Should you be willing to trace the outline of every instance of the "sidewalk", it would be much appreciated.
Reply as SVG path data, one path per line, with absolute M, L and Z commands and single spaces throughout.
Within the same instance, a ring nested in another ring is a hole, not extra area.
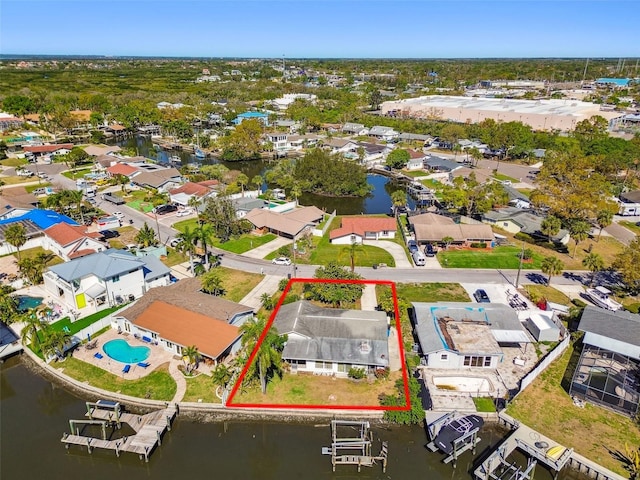
M 287 245 L 292 243 L 292 241 L 281 237 L 277 237 L 277 238 L 267 243 L 255 248 L 248 251 L 242 254 L 243 256 L 256 259 L 262 259 L 266 256 L 272 252 L 277 250 L 283 246 Z
M 270 296 L 277 291 L 279 282 L 283 277 L 275 275 L 265 275 L 262 281 L 238 303 L 257 309 L 261 308 L 262 303 L 260 298 L 265 292 Z

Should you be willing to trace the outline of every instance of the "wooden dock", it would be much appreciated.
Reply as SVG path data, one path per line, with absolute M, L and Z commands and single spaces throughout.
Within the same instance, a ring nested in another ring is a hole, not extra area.
M 372 438 L 369 422 L 365 421 L 354 421 L 332 420 L 331 424 L 332 434 L 332 442 L 331 447 L 323 447 L 323 454 L 331 455 L 332 468 L 335 473 L 336 465 L 356 465 L 359 473 L 362 466 L 371 467 L 380 461 L 382 465 L 383 473 L 386 471 L 388 452 L 388 442 L 382 442 L 379 456 L 373 456 L 371 452 Z M 345 427 L 350 433 L 345 437 L 338 436 L 338 429 L 345 430 Z M 346 454 L 339 454 L 340 450 Z M 354 432 L 358 433 L 354 436 Z
M 162 437 L 165 431 L 171 429 L 171 423 L 177 414 L 177 409 L 175 405 L 167 406 L 167 408 L 144 415 L 139 415 L 119 411 L 119 404 L 113 408 L 101 408 L 87 401 L 89 421 L 70 421 L 72 432 L 69 434 L 65 433 L 61 440 L 67 449 L 72 445 L 85 446 L 90 454 L 94 448 L 98 448 L 115 451 L 118 457 L 122 451 L 137 454 L 148 462 L 149 456 L 157 445 L 161 445 Z M 94 424 L 101 423 L 114 425 L 119 428 L 122 422 L 127 424 L 137 433 L 112 440 L 107 439 L 103 429 L 103 439 L 82 435 L 79 429 L 74 432 L 74 424 L 90 423 Z
M 529 478 L 529 473 L 533 471 L 536 462 L 540 462 L 552 469 L 555 473 L 554 478 L 558 473 L 569 461 L 573 453 L 573 449 L 567 448 L 533 430 L 525 425 L 513 424 L 513 430 L 504 440 L 482 463 L 474 472 L 475 478 L 482 480 L 496 480 L 502 477 L 494 472 L 509 470 L 514 471 L 517 478 Z M 515 449 L 519 449 L 526 454 L 529 459 L 529 464 L 524 472 L 506 460 Z

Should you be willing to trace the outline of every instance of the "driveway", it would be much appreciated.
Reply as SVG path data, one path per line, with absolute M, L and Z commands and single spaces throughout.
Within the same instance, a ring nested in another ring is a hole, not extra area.
M 277 238 L 265 244 L 259 246 L 244 253 L 243 252 L 243 256 L 256 259 L 262 259 L 271 253 L 277 250 L 283 246 L 291 244 L 292 240 L 280 237 Z
M 382 240 L 365 240 L 364 245 L 374 246 L 382 249 L 386 251 L 393 256 L 397 268 L 413 268 L 413 264 L 408 259 L 404 248 L 395 242 Z
M 636 239 L 636 234 L 624 227 L 616 223 L 613 223 L 604 229 L 603 235 L 605 232 L 615 238 L 622 243 L 628 246 L 632 241 Z

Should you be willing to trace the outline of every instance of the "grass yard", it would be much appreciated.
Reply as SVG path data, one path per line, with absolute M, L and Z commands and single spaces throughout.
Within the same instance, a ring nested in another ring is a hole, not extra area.
M 495 405 L 492 398 L 488 397 L 472 397 L 477 411 L 480 412 L 496 412 Z
M 376 380 L 370 383 L 366 380 L 357 381 L 329 376 L 319 376 L 308 374 L 302 374 L 292 375 L 286 372 L 281 379 L 277 377 L 268 382 L 266 395 L 262 394 L 258 385 L 246 388 L 241 388 L 233 399 L 234 403 L 251 403 L 260 404 L 265 403 L 287 405 L 310 405 L 379 406 L 379 394 L 396 394 L 395 381 L 402 376 L 401 372 L 393 372 L 387 380 Z
M 54 254 L 54 252 L 44 249 L 40 246 L 24 250 L 20 250 L 20 254 L 21 258 L 35 258 L 39 254 L 44 253 L 53 255 L 53 258 L 47 262 L 47 267 L 53 266 L 58 264 L 65 263 L 63 259 Z M 17 261 L 18 257 L 16 252 L 12 254 Z
M 7 158 L 5 159 L 0 161 L 0 165 L 7 167 L 16 167 L 28 164 L 29 163 L 27 159 L 21 158 Z
M 574 348 L 570 346 L 561 357 L 554 362 L 508 406 L 507 413 L 532 428 L 565 446 L 574 448 L 576 452 L 621 475 L 628 477 L 628 473 L 615 457 L 616 452 L 625 453 L 625 443 L 635 447 L 640 444 L 640 429 L 632 420 L 599 407 L 588 404 L 583 408 L 576 407 L 568 394 L 561 386 L 564 377 L 573 371 L 567 371 Z
M 429 174 L 423 170 L 402 170 L 402 174 L 413 178 L 426 176 Z
M 515 178 L 499 173 L 494 173 L 493 178 L 494 178 L 500 181 L 504 181 L 507 180 L 512 182 L 515 183 L 519 182 L 519 180 Z
M 224 297 L 229 300 L 236 302 L 238 302 L 243 298 L 261 282 L 264 276 L 257 273 L 251 273 L 220 266 L 221 267 L 216 267 L 216 271 L 219 272 L 222 283 L 226 291 Z
M 262 235 L 244 234 L 237 238 L 233 238 L 222 244 L 218 239 L 214 239 L 212 246 L 232 253 L 241 254 L 272 241 L 278 237 L 274 234 L 269 233 Z M 198 218 L 193 218 L 174 223 L 172 227 L 181 232 L 183 232 L 188 227 L 191 231 L 198 227 Z
M 408 302 L 435 302 L 439 301 L 456 302 L 470 302 L 471 300 L 463 287 L 457 283 L 397 283 L 396 286 L 398 297 Z
M 185 262 L 189 260 L 188 255 L 187 255 L 176 250 L 177 249 L 167 247 L 167 256 L 161 259 L 166 266 L 171 267 Z
M 528 297 L 533 301 L 537 299 L 545 298 L 547 301 L 564 305 L 569 306 L 573 305 L 570 298 L 560 291 L 552 287 L 541 285 L 531 284 L 533 285 L 525 285 L 524 289 L 527 293 Z
M 148 375 L 137 380 L 127 380 L 88 363 L 72 358 L 67 358 L 62 362 L 57 362 L 52 365 L 61 370 L 67 375 L 79 381 L 104 390 L 142 398 L 164 401 L 170 401 L 176 393 L 177 387 L 175 382 L 169 373 L 167 364 L 162 365 Z
M 630 230 L 637 235 L 640 235 L 640 226 L 636 225 L 636 222 L 622 221 L 618 224 Z
M 514 246 L 501 246 L 488 250 L 443 250 L 437 253 L 438 260 L 443 267 L 448 268 L 473 268 L 496 269 L 518 269 L 520 261 L 521 248 Z M 543 257 L 540 253 L 535 252 L 531 261 L 522 263 L 523 270 L 532 269 L 539 269 Z
M 116 306 L 105 309 L 71 323 L 70 317 L 66 317 L 52 324 L 51 323 L 51 328 L 56 331 L 62 331 L 66 328 L 68 333 L 71 335 L 75 334 L 99 320 L 118 310 L 125 308 L 128 305 L 119 305 L 121 306 Z
M 213 383 L 212 377 L 205 374 L 201 374 L 195 377 L 185 377 L 187 386 L 185 394 L 182 401 L 187 402 L 217 403 L 221 403 L 220 399 L 215 394 L 215 387 Z
M 39 188 L 42 188 L 53 185 L 49 182 L 43 181 L 41 183 L 33 185 L 28 185 L 24 187 L 27 192 L 30 193 Z
M 10 176 L 0 177 L 4 184 L 5 185 L 17 185 L 34 181 L 38 181 L 38 177 L 34 176 L 28 177 L 20 176 L 14 175 L 16 176 Z
M 86 167 L 88 168 L 83 168 L 72 170 L 70 170 L 62 172 L 62 175 L 66 177 L 67 178 L 75 180 L 76 179 L 81 178 L 86 174 L 91 173 L 92 169 L 92 167 Z

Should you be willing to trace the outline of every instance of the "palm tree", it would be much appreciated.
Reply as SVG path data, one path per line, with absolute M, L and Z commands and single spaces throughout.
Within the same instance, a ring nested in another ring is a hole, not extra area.
M 243 173 L 242 173 L 237 176 L 236 181 L 236 182 L 241 188 L 242 197 L 244 197 L 244 192 L 246 187 L 249 183 L 249 179 L 247 175 Z
M 589 236 L 591 229 L 591 225 L 585 221 L 581 220 L 577 220 L 572 223 L 570 227 L 570 234 L 573 239 L 575 243 L 572 258 L 575 258 L 576 253 L 578 244 L 582 241 L 586 240 Z
M 482 153 L 477 147 L 473 147 L 470 149 L 466 151 L 471 155 L 473 161 L 473 165 L 477 167 L 479 160 L 483 159 L 483 155 Z
M 10 324 L 15 321 L 20 321 L 20 317 L 18 307 L 18 302 L 16 297 L 9 295 L 13 290 L 9 285 L 0 285 L 0 321 Z
M 256 186 L 259 190 L 264 182 L 264 181 L 263 177 L 259 175 L 255 175 L 251 180 L 251 184 L 255 186 Z
M 267 334 L 260 346 L 254 360 L 257 370 L 263 395 L 266 394 L 268 378 L 273 374 L 282 372 L 282 360 L 281 351 L 276 347 L 282 344 L 280 338 L 275 329 L 271 329 Z
M 391 194 L 391 198 L 395 216 L 398 217 L 398 208 L 406 205 L 406 192 L 401 190 L 397 190 Z
M 68 202 L 69 200 L 70 205 L 75 205 L 76 213 L 79 213 L 82 223 L 84 223 L 83 212 L 82 208 L 83 200 L 83 192 L 80 190 L 68 190 L 67 196 Z
M 143 225 L 134 239 L 138 244 L 144 247 L 149 247 L 149 246 L 157 244 L 156 233 L 145 221 Z
M 196 231 L 197 239 L 201 244 L 204 252 L 205 262 L 208 271 L 210 265 L 208 251 L 208 245 L 212 243 L 215 236 L 215 232 L 212 224 L 203 222 L 199 227 L 196 227 Z
M 219 275 L 217 271 L 213 270 L 204 273 L 201 277 L 201 285 L 203 291 L 210 294 L 214 296 L 221 296 L 225 294 L 225 289 L 222 280 Z
M 598 225 L 599 229 L 597 240 L 599 242 L 600 237 L 603 229 L 612 224 L 613 217 L 613 213 L 609 210 L 603 210 L 597 213 L 596 221 Z
M 361 245 L 354 240 L 349 246 L 342 247 L 344 248 L 341 250 L 349 255 L 350 261 L 351 272 L 355 272 L 355 266 L 356 256 L 358 252 L 363 251 L 362 245 Z
M 215 386 L 225 389 L 227 385 L 231 379 L 233 375 L 232 371 L 224 364 L 221 363 L 216 366 L 212 373 L 212 380 Z
M 265 292 L 265 293 L 262 294 L 260 298 L 262 307 L 269 311 L 273 310 L 274 306 L 274 302 L 272 298 L 269 294 Z
M 69 334 L 61 330 L 55 330 L 49 327 L 43 330 L 44 336 L 42 343 L 42 353 L 46 356 L 56 356 L 61 359 L 64 355 L 64 348 L 70 338 Z
M 604 261 L 602 257 L 597 253 L 593 252 L 586 255 L 582 261 L 582 265 L 589 269 L 592 273 L 590 282 L 590 286 L 592 286 L 594 282 L 597 272 L 604 269 Z
M 197 233 L 197 229 L 191 230 L 187 225 L 183 232 L 179 233 L 176 237 L 180 242 L 178 243 L 177 248 L 183 253 L 188 254 L 190 263 L 191 272 L 195 277 L 195 272 L 193 260 L 193 255 L 196 250 L 196 243 L 198 238 Z
M 24 314 L 23 314 L 21 319 L 25 324 L 21 333 L 21 339 L 24 346 L 30 343 L 33 344 L 36 349 L 40 350 L 44 338 L 40 338 L 39 333 L 46 328 L 46 324 L 39 318 L 36 309 L 30 309 Z
M 551 241 L 551 237 L 557 235 L 561 228 L 561 223 L 560 219 L 554 216 L 550 215 L 544 219 L 541 223 L 541 229 L 540 229 L 543 234 L 547 235 L 549 243 Z
M 199 352 L 197 346 L 194 345 L 190 346 L 184 347 L 182 353 L 187 373 L 190 374 L 197 366 L 201 358 L 201 354 Z
M 21 223 L 13 223 L 6 228 L 4 233 L 5 241 L 16 248 L 18 256 L 19 262 L 21 258 L 20 252 L 20 248 L 27 242 L 26 229 Z
M 564 263 L 558 258 L 554 256 L 548 256 L 543 259 L 541 263 L 541 271 L 549 276 L 547 282 L 548 287 L 551 281 L 551 277 L 557 275 L 561 272 L 564 267 Z

